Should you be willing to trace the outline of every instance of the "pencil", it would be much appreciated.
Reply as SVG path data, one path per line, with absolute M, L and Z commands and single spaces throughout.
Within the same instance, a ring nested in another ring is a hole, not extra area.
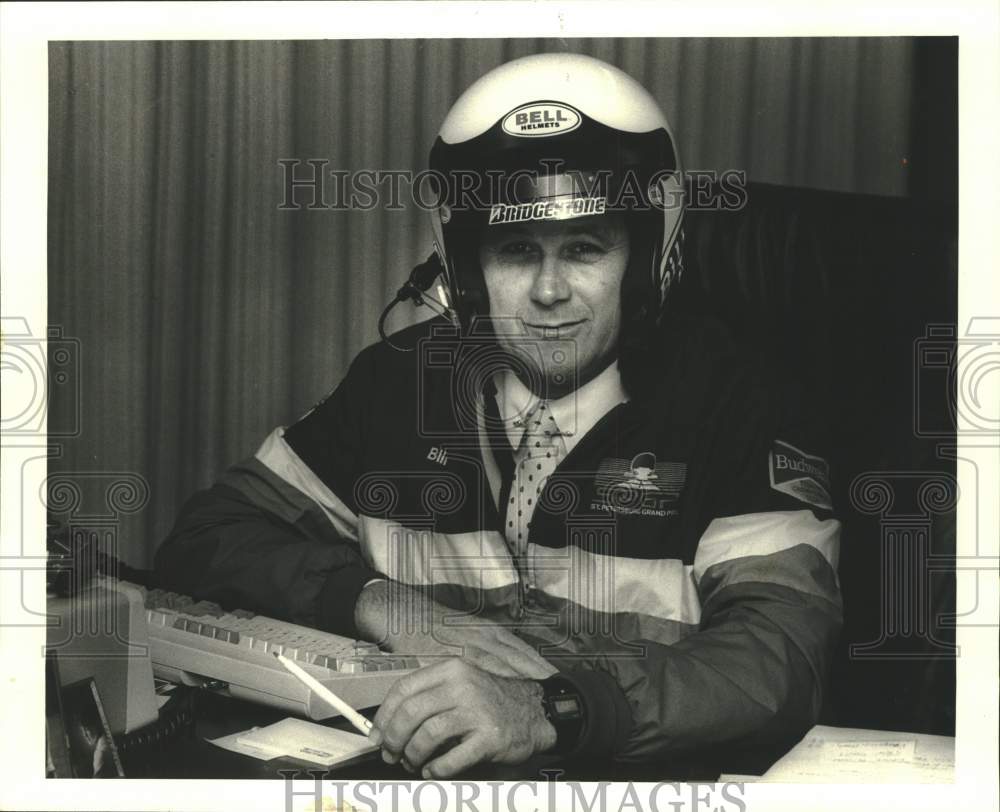
M 274 651 L 274 655 L 283 666 L 316 694 L 320 698 L 339 711 L 350 723 L 364 735 L 368 736 L 372 728 L 372 723 L 342 699 L 335 694 L 295 663 Z

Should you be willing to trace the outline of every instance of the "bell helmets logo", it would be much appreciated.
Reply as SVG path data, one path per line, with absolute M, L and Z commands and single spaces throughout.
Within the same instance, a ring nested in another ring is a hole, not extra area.
M 569 132 L 579 127 L 582 120 L 580 113 L 566 105 L 554 102 L 534 102 L 514 109 L 504 117 L 502 124 L 503 131 L 512 136 L 525 137 L 539 137 L 555 135 Z
M 826 510 L 832 509 L 832 501 L 830 495 L 830 475 L 828 463 L 822 458 L 810 455 L 780 440 L 776 440 L 770 454 L 770 478 L 772 489 L 785 493 L 799 500 Z

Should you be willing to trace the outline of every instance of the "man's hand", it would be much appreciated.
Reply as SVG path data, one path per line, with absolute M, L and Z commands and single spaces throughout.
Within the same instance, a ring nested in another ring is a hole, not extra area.
M 408 769 L 420 770 L 425 779 L 450 777 L 482 761 L 517 765 L 535 754 L 551 749 L 556 744 L 556 731 L 544 716 L 541 685 L 533 680 L 497 676 L 460 659 L 450 659 L 418 670 L 400 679 L 389 692 L 376 714 L 370 740 L 383 749 L 383 759 L 389 763 L 403 762 Z
M 530 645 L 502 626 L 485 618 L 477 617 L 467 618 L 464 626 L 449 625 L 445 619 L 459 617 L 459 613 L 434 601 L 422 593 L 395 582 L 380 581 L 367 585 L 360 595 L 355 610 L 355 622 L 363 637 L 394 653 L 414 655 L 425 665 L 437 662 L 444 657 L 461 657 L 498 676 L 544 679 L 558 671 Z

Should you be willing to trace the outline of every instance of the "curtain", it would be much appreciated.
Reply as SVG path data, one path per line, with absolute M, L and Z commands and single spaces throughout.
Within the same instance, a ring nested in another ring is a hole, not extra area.
M 49 505 L 56 518 L 75 525 L 104 516 L 122 561 L 146 567 L 183 501 L 257 446 L 273 426 L 290 424 L 333 388 L 358 350 L 375 340 L 378 314 L 414 265 L 431 250 L 426 214 L 410 203 L 399 210 L 284 209 L 286 160 L 299 160 L 296 178 L 312 175 L 309 159 L 326 161 L 325 170 L 422 169 L 442 118 L 461 90 L 489 69 L 517 56 L 548 51 L 584 52 L 618 65 L 650 89 L 672 121 L 685 167 L 706 170 L 743 169 L 753 181 L 899 196 L 907 194 L 913 40 L 874 38 L 711 39 L 58 42 L 50 44 L 48 323 L 77 344 L 73 387 L 52 387 L 49 423 L 80 425 L 50 460 L 50 477 L 87 484 L 80 504 Z M 108 492 L 124 480 L 143 483 L 132 502 L 110 499 Z M 388 322 L 393 330 L 430 314 L 401 305 Z

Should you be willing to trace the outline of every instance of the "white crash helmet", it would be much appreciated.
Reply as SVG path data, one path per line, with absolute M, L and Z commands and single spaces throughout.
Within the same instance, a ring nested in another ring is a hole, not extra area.
M 682 274 L 683 189 L 680 163 L 670 126 L 654 98 L 638 82 L 614 66 L 588 56 L 562 53 L 527 56 L 500 66 L 481 77 L 465 91 L 448 112 L 431 151 L 429 165 L 436 182 L 437 204 L 431 213 L 435 245 L 447 282 L 450 304 L 467 330 L 477 317 L 489 315 L 489 302 L 477 251 L 484 229 L 499 223 L 543 219 L 565 219 L 609 211 L 625 211 L 630 238 L 630 258 L 622 286 L 623 332 L 631 325 L 658 323 L 669 291 Z

